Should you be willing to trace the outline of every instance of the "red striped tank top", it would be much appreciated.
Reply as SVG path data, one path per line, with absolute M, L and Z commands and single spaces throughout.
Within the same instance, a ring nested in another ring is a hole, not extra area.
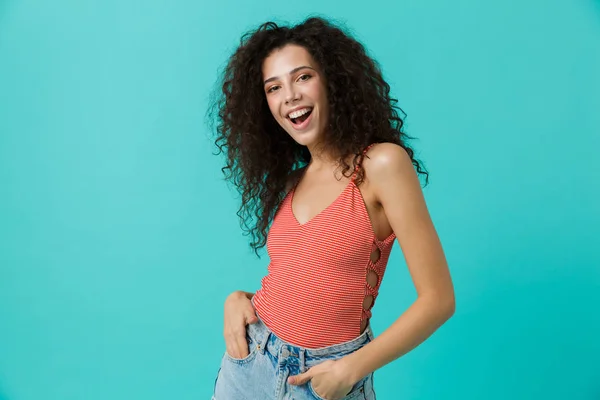
M 356 171 L 342 193 L 328 207 L 304 224 L 298 222 L 292 211 L 292 201 L 295 187 L 286 194 L 275 216 L 267 237 L 267 249 L 270 259 L 267 275 L 261 281 L 262 286 L 256 293 L 253 300 L 258 315 L 268 328 L 281 339 L 292 344 L 311 349 L 328 346 L 352 340 L 361 334 L 361 322 L 371 317 L 371 309 L 375 302 L 395 237 L 394 232 L 382 242 L 376 238 L 361 192 L 355 182 Z M 363 308 L 363 301 L 368 296 L 372 296 L 373 301 L 368 309 Z M 369 273 L 377 277 L 375 285 L 371 286 L 366 280 Z

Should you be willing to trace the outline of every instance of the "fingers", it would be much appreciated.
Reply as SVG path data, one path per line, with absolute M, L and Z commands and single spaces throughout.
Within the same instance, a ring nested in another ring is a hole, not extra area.
M 237 358 L 244 358 L 248 356 L 249 352 L 248 342 L 247 341 L 245 336 L 243 337 L 238 337 L 237 340 L 237 346 L 239 353 L 239 357 Z
M 246 323 L 249 324 L 253 324 L 258 322 L 258 318 L 254 310 L 252 310 L 252 312 L 246 316 Z
M 224 312 L 224 334 L 227 352 L 231 357 L 239 359 L 247 357 L 249 353 L 248 343 L 246 337 L 247 329 L 247 325 L 258 322 L 258 318 L 254 309 L 249 299 L 244 296 L 231 296 L 226 300 Z
M 245 324 L 243 324 L 238 326 L 238 328 L 226 331 L 225 335 L 225 339 L 227 352 L 230 356 L 234 358 L 241 359 L 247 357 L 249 353 L 248 342 L 247 344 Z
M 241 316 L 243 319 L 238 319 L 233 323 L 226 323 L 224 335 L 228 354 L 232 357 L 238 359 L 242 359 L 248 356 L 249 350 L 247 339 L 247 331 L 246 316 Z
M 228 354 L 232 357 L 237 359 L 241 359 L 246 358 L 249 354 L 249 349 L 248 344 L 245 337 L 233 337 L 226 341 L 226 349 Z
M 306 383 L 311 379 L 311 375 L 310 370 L 307 371 L 303 373 L 294 376 L 290 376 L 288 379 L 288 383 L 294 385 L 302 385 Z
M 234 348 L 230 350 L 228 346 L 227 350 L 227 354 L 231 357 L 235 359 L 242 359 L 246 358 L 249 354 L 248 347 L 249 346 L 245 345 L 245 349 L 244 351 L 244 347 L 239 347 L 239 346 L 237 343 Z
M 246 330 L 244 325 L 243 329 L 236 329 L 234 333 L 229 334 L 229 340 L 226 339 L 229 348 L 231 348 L 231 352 L 227 351 L 232 357 L 240 359 L 247 357 L 249 353 L 249 349 L 246 337 Z M 258 322 L 257 315 L 253 314 L 245 317 L 246 324 L 253 324 Z

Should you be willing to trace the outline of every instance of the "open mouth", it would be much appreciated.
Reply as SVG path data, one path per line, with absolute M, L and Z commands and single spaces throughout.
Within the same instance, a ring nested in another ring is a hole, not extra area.
M 288 115 L 288 119 L 291 121 L 292 125 L 296 128 L 303 128 L 306 124 L 309 118 L 312 114 L 313 109 L 308 107 L 304 109 L 297 112 L 290 113 L 290 115 Z M 294 115 L 294 117 L 291 116 Z

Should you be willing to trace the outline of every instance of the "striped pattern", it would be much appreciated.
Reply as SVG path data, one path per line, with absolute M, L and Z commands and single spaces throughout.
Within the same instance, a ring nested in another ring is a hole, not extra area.
M 376 238 L 360 191 L 356 185 L 353 177 L 340 195 L 331 205 L 305 224 L 300 224 L 293 214 L 291 205 L 295 188 L 288 193 L 282 202 L 268 234 L 267 248 L 271 261 L 268 268 L 268 273 L 262 280 L 262 287 L 254 297 L 256 311 L 265 324 L 281 339 L 298 346 L 314 349 L 352 340 L 361 334 L 361 322 L 371 317 L 371 310 L 363 310 L 363 299 L 370 294 L 376 299 L 395 237 L 394 233 L 381 242 Z M 379 278 L 377 284 L 371 288 L 366 279 L 369 269 L 373 270 Z M 380 256 L 376 262 L 371 262 L 371 253 L 375 245 L 380 249 Z

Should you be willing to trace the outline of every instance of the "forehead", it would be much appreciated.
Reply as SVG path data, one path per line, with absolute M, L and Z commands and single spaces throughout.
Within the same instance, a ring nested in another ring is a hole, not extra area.
M 290 44 L 278 49 L 276 49 L 267 56 L 263 62 L 262 69 L 264 79 L 276 76 L 281 77 L 288 74 L 292 70 L 300 66 L 308 66 L 316 69 L 316 64 L 309 52 L 304 47 L 296 45 Z

